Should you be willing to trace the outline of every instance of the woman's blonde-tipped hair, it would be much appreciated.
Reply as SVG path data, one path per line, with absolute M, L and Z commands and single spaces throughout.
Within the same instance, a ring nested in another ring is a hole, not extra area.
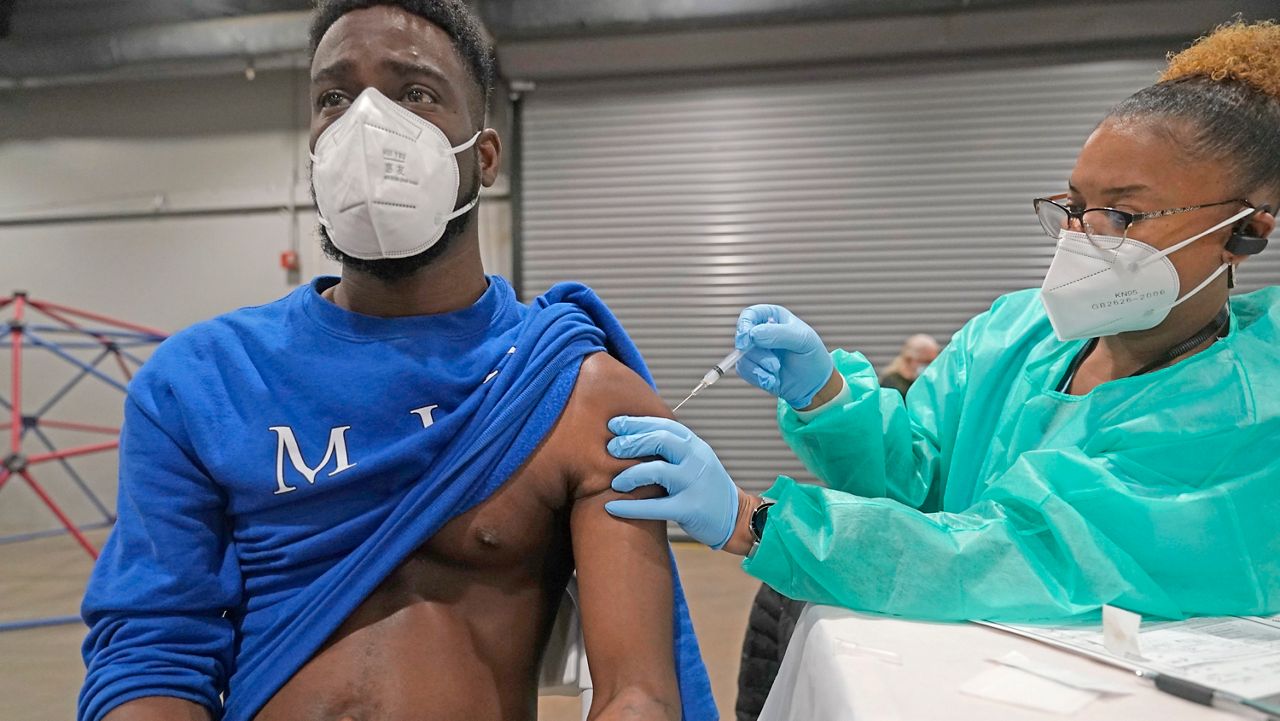
M 1280 101 L 1280 25 L 1270 20 L 1249 24 L 1238 19 L 1222 25 L 1181 52 L 1169 54 L 1169 64 L 1159 81 L 1164 82 L 1193 77 L 1203 77 L 1215 82 L 1234 81 L 1248 86 Z

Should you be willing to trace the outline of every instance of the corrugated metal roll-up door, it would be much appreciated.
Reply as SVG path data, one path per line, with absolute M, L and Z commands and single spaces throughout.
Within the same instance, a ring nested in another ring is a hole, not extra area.
M 733 325 L 740 308 L 759 302 L 783 303 L 815 327 L 831 347 L 861 350 L 879 367 L 891 360 L 905 336 L 922 331 L 944 340 L 1004 292 L 1039 285 L 1055 246 L 1033 218 L 1031 198 L 1063 191 L 1081 144 L 1110 106 L 1154 80 L 1159 62 L 1116 60 L 997 69 L 950 70 L 936 66 L 861 76 L 856 69 L 821 77 L 814 73 L 696 81 L 674 78 L 540 86 L 526 102 L 524 118 L 524 293 L 530 298 L 560 280 L 581 280 L 597 290 L 629 330 L 653 369 L 663 399 L 673 405 L 732 345 Z M 747 488 L 763 489 L 781 473 L 812 480 L 779 438 L 771 399 L 734 376 L 685 405 L 678 416 L 714 446 L 735 479 Z M 1247 289 L 1280 281 L 1280 247 L 1251 260 L 1243 276 Z

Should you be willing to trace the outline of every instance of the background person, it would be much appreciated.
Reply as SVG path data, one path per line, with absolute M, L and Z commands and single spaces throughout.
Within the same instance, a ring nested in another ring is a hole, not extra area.
M 906 339 L 899 353 L 890 363 L 879 377 L 878 381 L 882 388 L 890 388 L 896 390 L 905 397 L 909 388 L 929 364 L 936 358 L 940 351 L 940 346 L 934 338 L 926 334 L 915 334 Z

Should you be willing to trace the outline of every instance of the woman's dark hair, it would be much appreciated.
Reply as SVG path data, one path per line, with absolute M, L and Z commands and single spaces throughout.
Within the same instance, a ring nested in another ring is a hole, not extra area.
M 1238 20 L 1221 26 L 1180 53 L 1171 54 L 1168 67 L 1157 84 L 1144 89 L 1117 105 L 1108 117 L 1125 118 L 1158 117 L 1182 122 L 1192 135 L 1179 135 L 1192 157 L 1224 159 L 1236 170 L 1236 190 L 1242 195 L 1262 193 L 1261 197 L 1249 198 L 1257 204 L 1268 204 L 1273 212 L 1280 201 L 1280 25 L 1270 21 L 1248 24 Z

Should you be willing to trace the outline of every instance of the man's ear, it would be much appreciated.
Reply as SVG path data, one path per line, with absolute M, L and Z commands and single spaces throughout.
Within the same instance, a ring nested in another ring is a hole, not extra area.
M 484 187 L 491 187 L 496 181 L 500 167 L 501 157 L 501 141 L 497 132 L 491 128 L 484 128 L 477 140 L 476 146 L 480 164 L 481 182 Z

